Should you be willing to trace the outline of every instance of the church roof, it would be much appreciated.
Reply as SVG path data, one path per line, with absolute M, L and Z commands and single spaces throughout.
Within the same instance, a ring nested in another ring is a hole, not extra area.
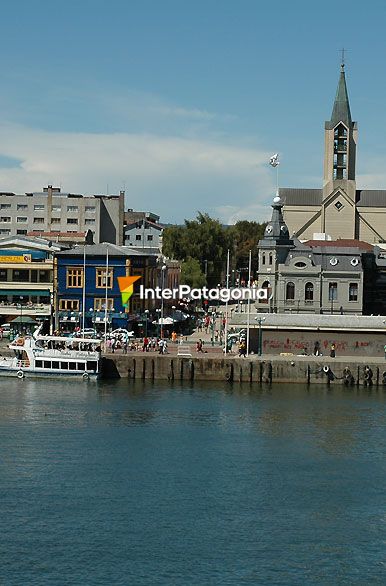
M 356 194 L 357 196 L 357 207 L 386 207 L 386 190 L 357 190 Z
M 305 242 L 306 245 L 312 248 L 333 248 L 342 252 L 346 252 L 341 249 L 360 249 L 361 251 L 372 252 L 374 247 L 374 246 L 366 242 L 356 239 L 339 239 L 335 240 L 310 240 Z
M 347 126 L 351 126 L 352 122 L 345 76 L 344 68 L 344 64 L 341 64 L 341 70 L 337 90 L 330 122 L 333 127 L 340 122 L 344 122 Z
M 320 206 L 322 201 L 322 189 L 293 188 L 279 188 L 279 194 L 284 203 L 285 206 Z

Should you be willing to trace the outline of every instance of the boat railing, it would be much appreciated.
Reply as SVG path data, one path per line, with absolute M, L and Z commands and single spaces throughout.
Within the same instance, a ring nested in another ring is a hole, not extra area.
M 30 366 L 30 361 L 28 360 L 18 360 L 16 363 L 16 367 L 21 368 L 25 368 Z

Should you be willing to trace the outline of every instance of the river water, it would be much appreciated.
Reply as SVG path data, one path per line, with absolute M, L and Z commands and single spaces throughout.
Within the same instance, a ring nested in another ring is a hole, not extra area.
M 0 524 L 0 585 L 204 585 L 361 585 L 386 584 L 386 407 L 384 391 L 277 385 L 271 388 L 218 384 L 173 385 L 129 382 L 73 383 L 4 379 L 0 380 Z

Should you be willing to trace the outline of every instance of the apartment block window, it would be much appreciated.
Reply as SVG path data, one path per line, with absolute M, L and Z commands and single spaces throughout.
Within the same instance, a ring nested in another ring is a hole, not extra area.
M 33 223 L 36 224 L 44 224 L 45 219 L 41 217 L 36 217 L 33 219 Z
M 35 204 L 34 206 L 34 210 L 37 211 L 44 210 L 45 208 L 44 204 Z
M 96 210 L 94 206 L 85 206 L 85 212 L 94 213 L 95 213 Z
M 27 223 L 27 217 L 17 217 L 17 223 Z
M 50 271 L 48 270 L 39 270 L 39 282 L 44 283 L 49 283 L 51 280 L 50 276 L 51 278 Z
M 97 311 L 103 311 L 105 310 L 106 300 L 105 298 L 94 298 L 94 310 Z M 108 298 L 107 301 L 107 310 L 109 311 L 113 310 L 114 306 L 114 302 L 113 298 Z
M 57 224 L 61 222 L 61 218 L 59 218 L 53 217 L 55 218 L 51 218 L 51 223 L 53 224 Z
M 79 311 L 79 300 L 69 299 L 60 299 L 59 302 L 59 310 L 64 311 Z
M 67 218 L 67 224 L 78 224 L 78 218 Z
M 78 288 L 83 287 L 83 268 L 67 268 L 66 283 L 68 288 Z
M 9 203 L 5 204 L 0 204 L 0 210 L 10 209 L 11 208 L 11 204 L 7 204 Z
M 148 235 L 147 238 L 148 241 L 153 241 L 153 235 Z
M 19 229 L 16 231 L 17 235 L 25 235 L 27 234 L 27 230 L 25 229 Z
M 0 235 L 9 235 L 10 233 L 10 229 L 4 229 L 0 228 Z
M 125 240 L 129 241 L 131 238 L 131 236 L 130 235 L 126 235 L 125 238 Z
M 358 284 L 356 283 L 350 283 L 349 286 L 349 301 L 358 301 Z
M 2 282 L 6 282 L 7 280 L 7 270 L 5 269 L 0 269 L 0 281 Z
M 29 270 L 27 269 L 16 269 L 12 271 L 12 280 L 15 282 L 29 282 Z
M 95 219 L 93 218 L 86 218 L 85 221 L 85 225 L 91 225 L 95 224 Z
M 332 282 L 330 283 L 329 284 L 329 298 L 328 296 L 329 301 L 336 301 L 338 298 L 338 287 L 336 282 Z
M 67 205 L 67 212 L 78 212 L 79 210 L 78 206 L 73 205 L 69 205 L 68 207 Z
M 309 282 L 305 284 L 305 301 L 313 301 L 314 295 L 314 287 L 313 283 Z
M 138 234 L 136 236 L 136 241 L 141 241 L 141 236 L 142 235 Z
M 291 300 L 291 301 L 295 299 L 295 286 L 293 282 L 288 282 L 286 286 L 286 300 Z
M 8 223 L 11 222 L 11 217 L 7 216 L 1 216 L 0 218 L 0 222 L 4 223 Z
M 17 210 L 19 211 L 23 210 L 27 210 L 28 208 L 28 204 L 17 204 Z
M 52 209 L 51 207 L 52 212 L 61 212 L 61 207 L 62 206 L 54 204 L 56 205 L 52 205 Z
M 96 271 L 96 288 L 106 288 L 106 268 L 97 268 Z M 113 278 L 113 269 L 109 269 L 107 275 L 107 288 L 110 289 L 112 288 Z

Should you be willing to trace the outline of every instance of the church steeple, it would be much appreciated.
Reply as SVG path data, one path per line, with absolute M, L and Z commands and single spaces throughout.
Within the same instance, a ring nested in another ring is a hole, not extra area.
M 344 122 L 347 126 L 351 126 L 352 122 L 349 102 L 347 89 L 345 76 L 344 63 L 341 64 L 341 70 L 337 90 L 330 121 L 332 126 L 334 126 L 340 122 Z

